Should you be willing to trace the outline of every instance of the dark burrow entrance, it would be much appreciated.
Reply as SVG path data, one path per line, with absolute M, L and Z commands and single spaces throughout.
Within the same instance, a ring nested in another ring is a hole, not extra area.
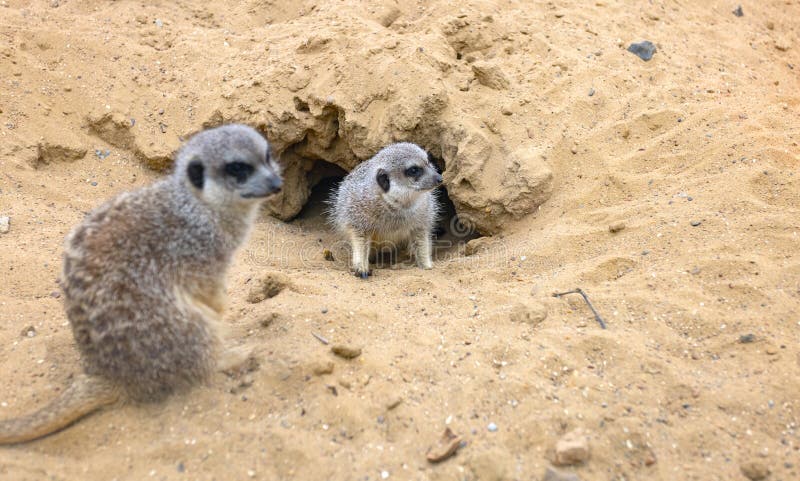
M 345 239 L 339 239 L 329 222 L 329 201 L 347 172 L 339 166 L 323 160 L 316 160 L 312 168 L 308 173 L 308 184 L 311 188 L 308 199 L 300 212 L 291 222 L 302 229 L 326 235 L 320 235 L 319 242 L 323 244 L 323 251 L 330 250 L 336 261 L 346 261 L 349 256 L 349 248 Z M 442 186 L 435 191 L 440 207 L 439 220 L 433 231 L 434 261 L 456 253 L 469 241 L 481 236 L 469 216 L 459 214 L 448 194 L 446 186 Z M 387 253 L 378 260 L 378 264 L 390 264 L 394 262 L 395 256 Z M 441 172 L 444 163 L 433 157 L 431 160 Z M 399 260 L 408 259 L 401 253 Z
M 317 230 L 330 230 L 330 225 L 328 221 L 329 200 L 347 173 L 343 168 L 323 160 L 316 160 L 311 170 L 307 173 L 309 185 L 311 189 L 308 199 L 302 209 L 292 222 L 306 229 Z

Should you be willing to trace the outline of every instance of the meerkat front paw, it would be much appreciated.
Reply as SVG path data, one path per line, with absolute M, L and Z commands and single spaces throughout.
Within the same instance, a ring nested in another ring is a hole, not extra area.
M 431 234 L 425 230 L 415 241 L 415 250 L 414 254 L 417 264 L 420 268 L 428 270 L 433 268 L 432 257 L 432 247 Z
M 368 269 L 364 270 L 357 269 L 353 272 L 355 272 L 355 276 L 365 280 L 369 278 L 372 274 L 372 270 Z
M 369 262 L 370 242 L 368 238 L 363 235 L 356 232 L 351 232 L 352 262 L 352 267 L 356 276 L 362 279 L 366 279 L 371 275 L 371 271 L 369 268 Z

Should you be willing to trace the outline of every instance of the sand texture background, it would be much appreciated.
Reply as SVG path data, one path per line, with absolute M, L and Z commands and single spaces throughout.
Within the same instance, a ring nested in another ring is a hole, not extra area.
M 734 15 L 735 1 L 394 1 L 247 0 L 239 3 L 190 1 L 4 0 L 0 2 L 0 217 L 11 218 L 0 240 L 0 418 L 19 415 L 52 399 L 81 368 L 57 290 L 63 237 L 87 212 L 113 194 L 146 184 L 166 173 L 183 137 L 224 122 L 245 122 L 265 132 L 286 167 L 287 191 L 266 210 L 229 278 L 230 306 L 226 318 L 232 343 L 259 346 L 259 365 L 241 377 L 217 376 L 207 385 L 156 406 L 125 405 L 104 410 L 55 435 L 24 446 L 0 448 L 0 480 L 279 480 L 541 480 L 561 437 L 578 428 L 588 437 L 590 458 L 568 469 L 584 480 L 735 480 L 768 469 L 770 480 L 800 479 L 800 236 L 800 1 L 742 1 L 743 17 Z M 420 271 L 404 261 L 362 282 L 347 271 L 345 255 L 321 215 L 322 186 L 394 140 L 417 141 L 443 167 L 447 191 L 462 223 L 452 223 L 449 241 L 474 228 L 486 237 L 439 251 L 433 271 Z M 453 459 L 430 465 L 424 455 L 448 426 L 466 442 Z M 270 272 L 286 275 L 287 287 L 275 297 L 252 303 L 251 292 Z M 602 331 L 579 297 L 552 298 L 553 291 L 584 288 L 609 325 Z M 336 357 L 312 333 L 363 350 L 353 361 Z M 649 63 L 626 51 L 628 43 L 650 39 L 659 49 Z M 335 263 L 323 259 L 323 249 L 334 247 Z

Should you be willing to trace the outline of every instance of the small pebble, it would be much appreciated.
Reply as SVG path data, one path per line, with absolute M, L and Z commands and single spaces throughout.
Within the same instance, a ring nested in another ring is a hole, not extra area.
M 744 344 L 751 343 L 755 341 L 755 335 L 751 333 L 748 334 L 740 336 L 739 341 L 739 342 Z
M 336 355 L 345 359 L 354 359 L 362 354 L 362 350 L 361 348 L 349 346 L 339 344 L 331 347 L 331 351 Z
M 448 427 L 445 430 L 443 434 L 437 443 L 429 448 L 426 454 L 427 460 L 432 463 L 439 463 L 446 460 L 455 454 L 461 447 L 465 446 L 465 442 Z
M 487 428 L 489 431 L 490 432 L 496 432 L 498 429 L 497 425 L 493 422 L 491 422 L 487 427 Z
M 322 314 L 326 314 L 328 311 L 328 309 L 326 308 L 322 308 L 321 311 Z
M 622 231 L 626 227 L 625 223 L 620 221 L 612 224 L 608 227 L 610 233 L 616 233 Z
M 34 326 L 29 326 L 24 329 L 23 329 L 21 333 L 23 337 L 26 337 L 31 338 L 36 336 L 36 330 Z
M 403 399 L 403 398 L 399 396 L 395 396 L 395 397 L 390 398 L 388 402 L 386 404 L 386 410 L 390 410 L 394 409 L 402 403 Z
M 701 225 L 702 222 L 700 221 L 692 221 L 690 222 L 691 226 L 696 227 L 700 225 Z
M 185 470 L 185 466 L 183 462 L 180 462 L 177 466 L 177 470 L 178 472 L 183 473 Z
M 776 39 L 774 45 L 777 50 L 782 51 L 786 51 L 790 49 L 792 44 L 788 37 L 783 36 L 783 37 Z
M 312 363 L 310 367 L 313 374 L 319 376 L 330 374 L 334 371 L 334 363 L 331 361 L 321 361 Z
M 642 60 L 647 61 L 651 60 L 653 56 L 657 51 L 655 46 L 651 41 L 645 41 L 630 44 L 627 50 L 632 53 L 640 57 Z
M 593 97 L 595 93 L 595 89 L 594 88 L 590 88 L 589 93 L 588 91 L 588 96 Z
M 744 14 L 741 5 L 739 5 L 732 13 L 737 17 L 742 17 Z
M 162 20 L 159 19 L 155 19 L 154 22 L 155 25 L 160 28 L 163 27 L 163 24 Z
M 92 181 L 90 184 L 93 186 L 97 186 L 99 184 L 95 181 Z
M 389 472 L 384 470 L 382 471 L 381 472 L 381 479 L 385 479 L 389 478 Z
M 0 217 L 0 234 L 4 234 L 9 232 L 10 228 L 10 217 L 6 216 L 2 217 Z
M 742 464 L 740 467 L 741 472 L 749 479 L 752 481 L 759 481 L 765 479 L 770 475 L 770 471 L 767 466 L 757 461 L 752 461 Z
M 589 457 L 589 452 L 588 439 L 581 429 L 576 429 L 566 434 L 556 443 L 555 450 L 555 464 L 560 466 L 579 464 L 585 462 Z

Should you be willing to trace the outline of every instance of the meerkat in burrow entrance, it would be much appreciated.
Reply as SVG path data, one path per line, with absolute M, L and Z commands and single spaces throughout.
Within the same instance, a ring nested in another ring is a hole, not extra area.
M 22 443 L 54 432 L 101 407 L 125 399 L 137 402 L 154 402 L 204 381 L 214 370 L 226 368 L 225 362 L 237 362 L 241 352 L 224 350 L 217 327 L 225 305 L 225 276 L 235 252 L 246 239 L 254 223 L 261 201 L 282 188 L 278 167 L 271 158 L 267 141 L 253 129 L 242 125 L 229 125 L 198 133 L 177 154 L 175 172 L 171 176 L 139 190 L 121 194 L 93 211 L 66 239 L 62 283 L 66 311 L 85 369 L 59 397 L 38 411 L 19 418 L 0 421 L 0 444 Z
M 369 267 L 369 256 L 371 248 L 377 245 L 388 244 L 394 247 L 407 246 L 414 257 L 418 266 L 425 269 L 432 269 L 432 231 L 438 215 L 438 204 L 433 189 L 442 184 L 442 177 L 428 159 L 426 152 L 417 145 L 410 143 L 397 143 L 385 147 L 369 160 L 360 164 L 345 177 L 331 200 L 331 220 L 335 228 L 349 238 L 352 250 L 352 267 L 358 277 L 365 279 L 371 274 Z

